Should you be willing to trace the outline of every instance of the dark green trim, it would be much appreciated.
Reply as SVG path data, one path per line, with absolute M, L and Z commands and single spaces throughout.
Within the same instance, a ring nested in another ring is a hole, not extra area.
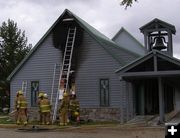
M 22 61 L 13 71 L 8 77 L 8 78 L 6 79 L 10 81 L 12 77 L 16 74 L 27 61 L 39 47 L 40 45 L 44 40 L 50 33 L 57 24 L 57 23 L 63 19 L 63 17 L 66 13 L 74 17 L 75 21 L 91 36 L 104 48 L 107 52 L 108 53 L 121 65 L 125 65 L 127 63 L 118 58 L 118 56 L 113 53 L 110 49 L 115 48 L 124 52 L 126 52 L 133 55 L 137 57 L 141 56 L 137 54 L 124 48 L 120 47 L 116 44 L 110 39 L 98 31 L 83 20 L 82 19 L 71 12 L 69 10 L 65 9 L 63 13 L 61 15 L 49 29 L 44 35 L 38 42 L 30 52 Z

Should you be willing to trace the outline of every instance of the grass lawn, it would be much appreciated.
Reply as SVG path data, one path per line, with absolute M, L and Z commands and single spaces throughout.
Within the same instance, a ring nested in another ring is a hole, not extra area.
M 4 115 L 2 115 L 4 116 L 0 115 L 0 124 L 14 124 L 15 122 L 9 119 L 9 117 Z

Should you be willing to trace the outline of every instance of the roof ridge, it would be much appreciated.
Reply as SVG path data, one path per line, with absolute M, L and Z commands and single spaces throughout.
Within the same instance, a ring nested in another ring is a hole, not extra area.
M 138 40 L 128 31 L 127 30 L 126 28 L 122 27 L 120 29 L 112 39 L 112 40 L 116 38 L 114 37 L 118 37 L 116 36 L 121 33 L 123 31 L 125 31 L 129 36 L 130 34 L 130 37 L 134 39 L 142 48 L 144 48 L 143 44 Z
M 92 32 L 94 36 L 95 35 L 97 36 L 95 33 L 94 35 L 94 31 L 93 33 L 90 29 L 92 29 L 96 32 L 99 33 L 98 36 L 99 38 L 103 39 L 107 42 L 111 43 L 112 44 L 116 47 L 131 53 L 137 56 L 141 56 L 140 55 L 133 52 L 122 47 L 120 47 L 113 41 L 108 37 L 95 28 L 89 24 L 84 20 L 82 19 L 78 16 L 70 11 L 69 11 L 74 17 L 75 15 L 75 19 L 76 17 L 78 21 L 83 21 L 79 23 L 82 23 L 84 27 L 87 27 L 85 28 Z M 92 28 L 89 28 L 85 25 L 88 25 L 90 27 Z M 83 24 L 84 21 L 85 24 Z
M 53 29 L 61 19 L 65 13 L 67 13 L 73 16 L 81 26 L 82 27 L 88 32 L 89 32 L 94 39 L 98 42 L 99 42 L 102 47 L 115 59 L 120 63 L 123 61 L 115 57 L 115 55 L 113 55 L 113 53 L 108 50 L 103 43 L 108 44 L 108 46 L 111 45 L 113 49 L 113 46 L 130 53 L 138 57 L 139 55 L 135 53 L 124 48 L 120 47 L 117 45 L 109 38 L 100 32 L 89 24 L 78 16 L 71 12 L 70 10 L 66 9 L 64 11 L 53 24 L 46 32 L 43 36 L 32 49 L 29 53 L 18 65 L 8 77 L 7 80 L 10 80 L 15 74 L 22 66 L 23 65 L 24 65 L 26 60 L 28 60 L 31 55 L 35 52 L 40 45 Z M 97 37 L 99 38 L 96 38 Z
M 149 24 L 155 23 L 159 23 L 158 22 L 163 24 L 169 27 L 169 28 L 172 32 L 174 35 L 176 32 L 175 26 L 171 24 L 157 18 L 154 18 L 154 19 L 144 25 L 139 28 L 142 33 L 143 33 L 144 27 L 145 29 L 148 25 L 149 27 Z
M 140 57 L 136 59 L 131 62 L 120 68 L 115 71 L 117 73 L 122 70 L 130 66 L 136 62 L 140 61 L 141 60 L 146 57 L 147 57 L 153 53 L 152 51 L 148 53 L 147 54 Z

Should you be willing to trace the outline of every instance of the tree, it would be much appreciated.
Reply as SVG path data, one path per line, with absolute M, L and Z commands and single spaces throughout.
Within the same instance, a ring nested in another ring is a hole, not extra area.
M 31 46 L 27 44 L 27 38 L 25 35 L 25 31 L 21 31 L 21 29 L 18 29 L 17 24 L 12 20 L 8 19 L 8 21 L 7 22 L 3 22 L 1 26 L 0 27 L 0 91 L 1 93 L 9 90 L 9 82 L 6 81 L 6 80 L 8 76 L 27 54 L 30 51 L 31 47 Z
M 121 5 L 124 5 L 127 10 L 127 7 L 131 7 L 133 3 L 133 1 L 133 0 L 123 0 L 121 1 Z M 135 2 L 137 2 L 137 0 L 134 0 Z

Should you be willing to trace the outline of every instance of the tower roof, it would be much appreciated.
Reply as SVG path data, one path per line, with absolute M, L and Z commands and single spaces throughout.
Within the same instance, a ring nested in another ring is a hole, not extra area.
M 159 19 L 156 18 L 154 19 L 148 23 L 143 26 L 139 28 L 142 33 L 147 32 L 152 32 L 154 30 L 160 29 L 161 31 L 165 30 L 163 31 L 169 30 L 173 33 L 171 34 L 175 34 L 176 32 L 175 26 L 166 22 L 163 21 Z

